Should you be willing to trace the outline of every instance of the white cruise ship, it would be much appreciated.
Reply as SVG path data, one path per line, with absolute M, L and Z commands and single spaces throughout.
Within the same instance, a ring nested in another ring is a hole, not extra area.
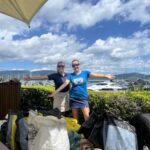
M 88 86 L 88 90 L 99 91 L 122 91 L 127 89 L 127 87 L 124 87 L 113 82 L 107 81 L 102 81 L 98 83 L 97 84 L 91 85 Z

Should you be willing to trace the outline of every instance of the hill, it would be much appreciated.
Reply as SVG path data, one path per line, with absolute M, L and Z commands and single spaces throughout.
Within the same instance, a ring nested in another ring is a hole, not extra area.
M 117 80 L 118 79 L 122 79 L 131 81 L 135 81 L 139 79 L 141 79 L 145 80 L 150 79 L 150 75 L 147 75 L 139 73 L 127 73 L 125 74 L 120 74 L 116 75 Z
M 24 76 L 28 75 L 37 76 L 41 76 L 50 74 L 56 72 L 52 70 L 42 70 L 36 71 L 22 70 L 8 70 L 6 71 L 0 71 L 0 78 L 6 79 L 10 80 L 9 79 L 16 77 L 14 78 L 23 79 L 24 77 Z
M 14 77 L 19 78 L 17 79 L 21 79 L 28 74 L 32 75 L 33 76 L 42 76 L 50 74 L 55 72 L 57 71 L 51 70 L 40 70 L 36 71 L 22 70 L 9 70 L 5 71 L 0 71 L 0 78 L 9 79 L 13 78 Z M 117 79 L 121 80 L 120 79 L 132 81 L 135 81 L 139 79 L 148 80 L 150 80 L 150 75 L 147 75 L 139 73 L 126 73 L 124 74 L 120 74 L 116 75 L 116 79 Z

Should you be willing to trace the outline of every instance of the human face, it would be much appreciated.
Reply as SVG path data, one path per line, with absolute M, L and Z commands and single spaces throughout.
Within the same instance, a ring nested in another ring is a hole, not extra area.
M 64 71 L 65 65 L 63 64 L 58 64 L 57 69 L 59 73 L 64 73 Z
M 79 72 L 80 70 L 80 63 L 77 61 L 73 61 L 72 64 L 72 66 L 75 72 Z

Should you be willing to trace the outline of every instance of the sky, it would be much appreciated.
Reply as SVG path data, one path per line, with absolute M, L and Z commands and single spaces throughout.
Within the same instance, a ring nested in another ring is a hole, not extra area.
M 117 74 L 133 72 L 138 72 L 148 74 L 150 74 L 150 0 L 73 0 L 48 0 L 47 2 L 34 17 L 31 23 L 30 28 L 24 23 L 2 14 L 0 14 L 0 70 L 23 70 L 21 69 L 30 70 L 48 69 L 55 70 L 56 68 L 56 63 L 61 60 L 65 61 L 67 71 L 72 71 L 71 62 L 74 59 L 79 59 L 83 70 L 89 70 L 93 72 Z

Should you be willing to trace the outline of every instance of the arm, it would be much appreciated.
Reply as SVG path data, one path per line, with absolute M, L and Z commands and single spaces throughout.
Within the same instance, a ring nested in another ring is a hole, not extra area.
M 28 75 L 23 79 L 28 81 L 31 80 L 48 80 L 48 76 L 33 76 L 31 77 Z
M 110 80 L 112 80 L 116 77 L 115 76 L 108 74 L 105 75 L 103 74 L 91 73 L 90 76 L 90 78 L 106 78 Z
M 55 96 L 55 95 L 66 87 L 70 82 L 70 80 L 66 80 L 57 90 L 53 92 L 50 96 L 51 97 Z

